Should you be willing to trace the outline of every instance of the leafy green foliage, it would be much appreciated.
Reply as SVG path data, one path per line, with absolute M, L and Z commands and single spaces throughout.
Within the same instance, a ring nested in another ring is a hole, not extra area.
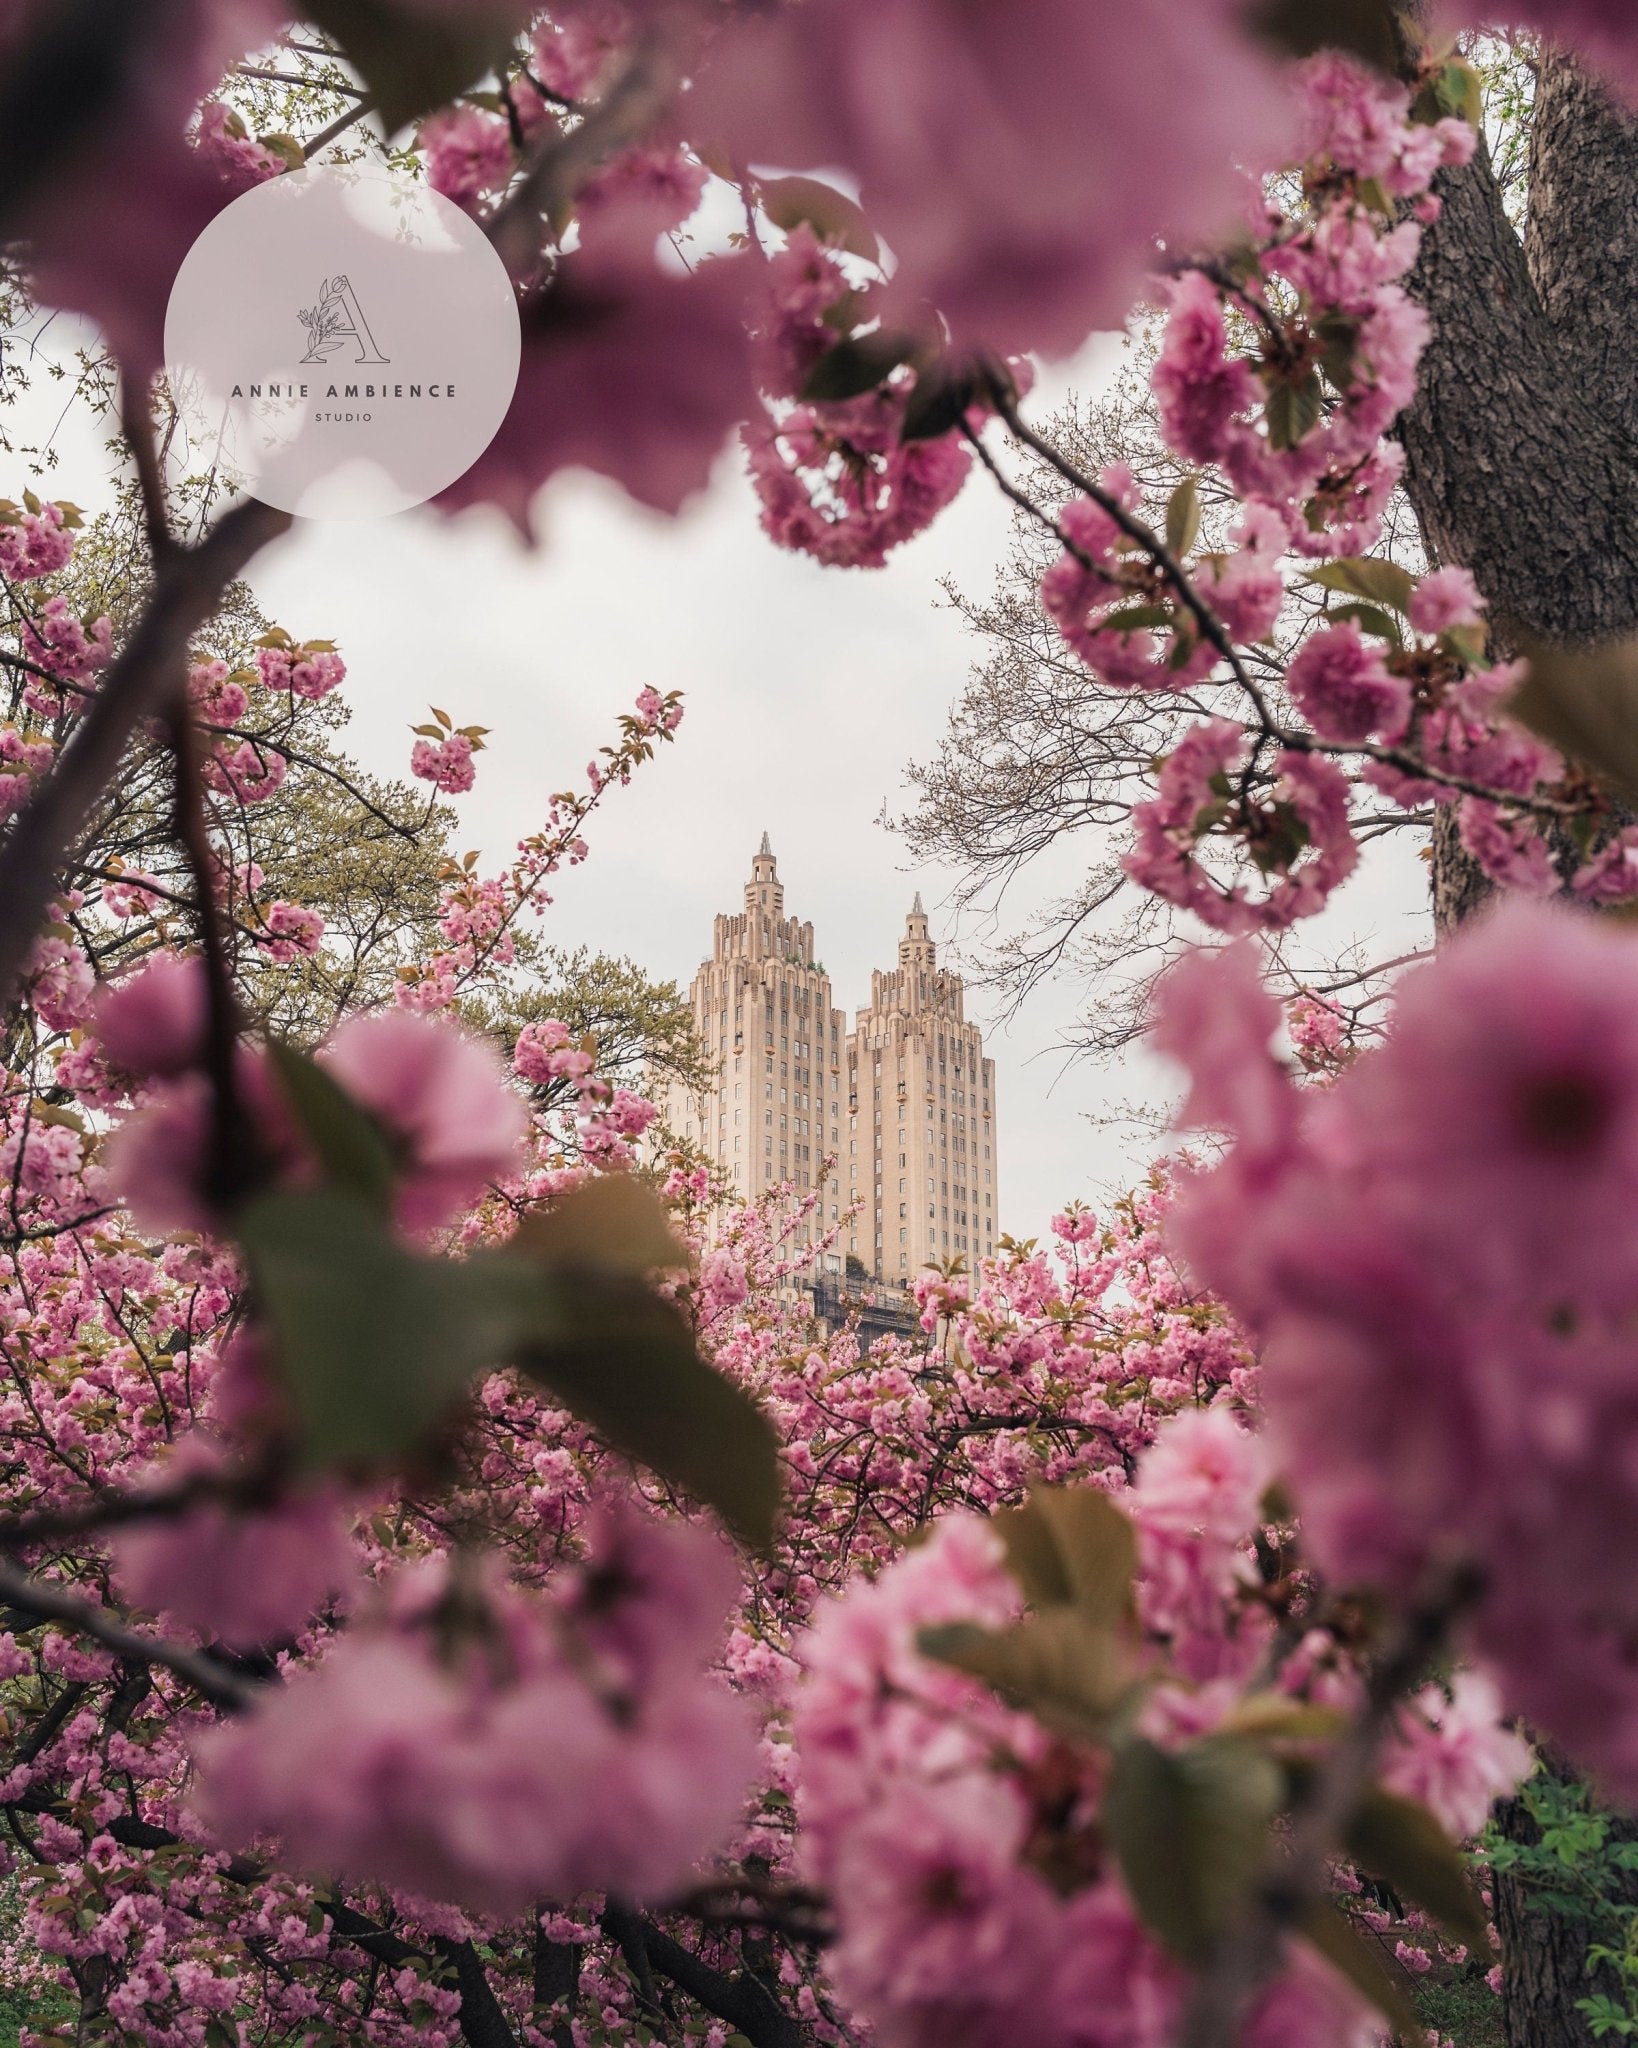
M 492 16 L 469 22 L 454 14 L 441 16 L 385 0 L 311 0 L 303 12 L 335 40 L 372 95 L 389 135 L 420 114 L 449 102 L 490 71 L 506 51 L 507 39 Z
M 1083 1487 L 1033 1488 L 1024 1507 L 1000 1511 L 993 1519 L 1011 1570 L 1034 1607 L 1074 1606 L 1095 1627 L 1113 1630 L 1130 1610 L 1137 1561 L 1136 1536 L 1132 1523 L 1100 1488 Z
M 1199 534 L 1202 514 L 1198 480 L 1192 473 L 1185 476 L 1174 489 L 1168 502 L 1165 517 L 1165 537 L 1168 549 L 1176 557 L 1183 557 L 1191 551 Z
M 323 1191 L 269 1195 L 252 1205 L 237 1224 L 257 1297 L 274 1330 L 282 1381 L 298 1418 L 305 1457 L 314 1464 L 364 1468 L 389 1467 L 411 1454 L 457 1402 L 478 1370 L 504 1361 L 506 1331 L 489 1313 L 469 1265 L 419 1256 L 406 1248 L 383 1219 L 354 1194 Z
M 1319 422 L 1323 411 L 1323 392 L 1318 372 L 1311 369 L 1295 381 L 1281 375 L 1272 380 L 1265 409 L 1269 443 L 1277 452 L 1296 447 Z
M 680 1314 L 646 1284 L 652 1269 L 685 1263 L 658 1199 L 629 1175 L 591 1181 L 520 1231 L 516 1247 L 472 1261 L 484 1286 L 507 1303 L 515 1319 L 511 1331 L 518 1366 L 619 1450 L 711 1504 L 745 1541 L 761 1547 L 772 1539 L 781 1493 L 777 1440 L 767 1419 L 744 1392 L 701 1360 Z
M 1493 1821 L 1481 1843 L 1477 1858 L 1493 1872 L 1520 1882 L 1530 1914 L 1548 1915 L 1578 1928 L 1586 1941 L 1586 1981 L 1598 1985 L 1577 2003 L 1596 2039 L 1638 2037 L 1638 1846 L 1620 1817 L 1598 1806 L 1587 1782 L 1544 1769 L 1528 1782 L 1519 1795 L 1526 1827 L 1503 1830 Z
M 978 395 L 979 377 L 973 365 L 939 359 L 920 366 L 915 385 L 906 404 L 900 438 L 904 441 L 935 438 L 959 426 Z
M 1402 629 L 1391 615 L 1376 605 L 1363 602 L 1354 602 L 1329 609 L 1326 616 L 1331 621 L 1339 623 L 1352 622 L 1358 625 L 1361 631 L 1383 639 L 1398 647 L 1403 643 Z
M 378 1215 L 390 1212 L 394 1170 L 391 1150 L 382 1127 L 343 1090 L 321 1064 L 286 1044 L 273 1040 L 268 1047 L 269 1058 L 287 1099 L 321 1163 L 332 1186 L 359 1199 Z
M 1585 648 L 1527 640 L 1523 650 L 1529 658 L 1527 676 L 1508 703 L 1511 714 L 1566 754 L 1607 779 L 1628 802 L 1638 803 L 1638 637 Z
M 917 345 L 913 336 L 885 330 L 841 340 L 816 361 L 800 396 L 808 402 L 832 402 L 854 398 L 878 386 L 892 371 L 911 357 Z
M 768 1422 L 745 1393 L 701 1361 L 682 1315 L 648 1286 L 645 1276 L 655 1265 L 683 1263 L 656 1201 L 635 1182 L 610 1179 L 572 1194 L 518 1244 L 459 1260 L 426 1256 L 403 1244 L 377 1209 L 356 1192 L 333 1189 L 266 1196 L 249 1207 L 237 1225 L 258 1299 L 274 1331 L 280 1372 L 308 1462 L 347 1468 L 388 1469 L 414 1456 L 454 1413 L 475 1376 L 487 1368 L 515 1364 L 620 1451 L 709 1504 L 749 1543 L 771 1539 L 780 1495 L 776 1441 Z
M 1388 1883 L 1404 1899 L 1434 1918 L 1454 1940 L 1481 1952 L 1488 1948 L 1488 1915 L 1469 1878 L 1461 1853 L 1427 1807 L 1376 1788 L 1362 1801 L 1343 1837 L 1350 1858 L 1364 1871 Z
M 1000 1511 L 992 1518 L 1009 1566 L 1034 1610 L 1022 1622 L 998 1632 L 964 1624 L 925 1630 L 919 1639 L 923 1653 L 979 1679 L 1067 1735 L 1106 1741 L 1113 1718 L 1130 1689 L 1131 1675 L 1122 1630 L 1131 1606 L 1137 1547 L 1133 1525 L 1100 1488 L 1034 1488 L 1023 1507 Z
M 1172 1952 L 1186 1962 L 1201 1962 L 1242 1905 L 1267 1855 L 1271 1820 L 1282 1802 L 1283 1774 L 1264 1752 L 1247 1742 L 1215 1737 L 1174 1754 L 1138 1738 L 1118 1749 L 1103 1806 L 1104 1824 L 1127 1886 L 1146 1922 Z
M 1066 1736 L 1097 1740 L 1107 1736 L 1109 1718 L 1126 1689 L 1125 1664 L 1113 1639 L 1067 1607 L 1036 1615 L 1010 1628 L 993 1632 L 967 1623 L 925 1629 L 917 1640 L 925 1655 L 982 1680 L 1011 1703 L 1025 1709 Z
M 811 177 L 794 175 L 763 180 L 760 187 L 763 210 L 773 223 L 788 232 L 803 222 L 810 226 L 821 241 L 832 243 L 871 261 L 879 260 L 881 247 L 860 206 L 832 186 Z
M 1365 601 L 1374 606 L 1405 615 L 1416 588 L 1416 579 L 1399 565 L 1380 557 L 1353 557 L 1323 564 L 1306 578 L 1309 584 L 1345 593 Z

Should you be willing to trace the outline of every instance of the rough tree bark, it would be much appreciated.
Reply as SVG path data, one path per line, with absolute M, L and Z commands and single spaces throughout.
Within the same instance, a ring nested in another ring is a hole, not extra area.
M 1509 219 L 1489 156 L 1482 146 L 1473 164 L 1439 180 L 1445 210 L 1427 233 L 1412 288 L 1432 317 L 1433 335 L 1416 401 L 1402 423 L 1409 493 L 1431 556 L 1469 567 L 1486 597 L 1502 648 L 1525 628 L 1551 636 L 1601 638 L 1638 630 L 1638 382 L 1633 337 L 1638 331 L 1638 129 L 1576 66 L 1549 50 L 1539 64 L 1532 135 L 1528 213 L 1522 237 Z M 1585 1927 L 1553 1915 L 1516 1877 L 1496 1883 L 1496 1918 L 1503 1945 L 1503 1998 L 1509 2048 L 1592 2048 L 1593 2035 L 1574 2003 L 1588 1993 Z M 1460 847 L 1451 818 L 1442 815 L 1434 833 L 1432 884 L 1436 922 L 1448 932 L 1481 903 L 1489 887 Z M 1498 1816 L 1504 1834 L 1528 1842 L 1536 1830 L 1520 1801 L 1508 1801 Z

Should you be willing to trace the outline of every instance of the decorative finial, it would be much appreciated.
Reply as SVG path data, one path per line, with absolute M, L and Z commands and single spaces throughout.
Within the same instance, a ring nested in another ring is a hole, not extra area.
M 773 853 L 769 833 L 765 830 L 763 834 L 759 851 L 759 857 L 773 858 Z
M 911 912 L 912 917 L 925 917 L 921 893 L 917 890 Z

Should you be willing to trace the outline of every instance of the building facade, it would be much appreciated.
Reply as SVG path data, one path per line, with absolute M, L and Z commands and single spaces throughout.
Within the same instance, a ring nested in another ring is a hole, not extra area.
M 970 1264 L 996 1248 L 999 1183 L 995 1075 L 978 1026 L 965 1018 L 963 980 L 939 964 L 919 895 L 907 919 L 895 967 L 873 973 L 870 999 L 850 1028 L 814 951 L 813 925 L 786 916 L 776 861 L 765 833 L 747 881 L 743 913 L 716 917 L 712 953 L 696 974 L 689 995 L 715 1083 L 699 1094 L 673 1087 L 664 1108 L 670 1129 L 712 1159 L 738 1197 L 748 1202 L 788 1182 L 801 1195 L 824 1185 L 815 1225 L 841 1234 L 825 1265 L 903 1287 L 928 1265 L 960 1256 Z

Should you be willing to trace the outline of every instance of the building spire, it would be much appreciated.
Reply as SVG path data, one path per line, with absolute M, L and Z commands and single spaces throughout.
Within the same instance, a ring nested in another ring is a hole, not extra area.
M 925 915 L 921 894 L 918 888 L 915 896 L 911 913 L 911 917 L 921 917 Z
M 773 858 L 773 852 L 769 833 L 766 829 L 762 836 L 759 852 L 759 857 Z

